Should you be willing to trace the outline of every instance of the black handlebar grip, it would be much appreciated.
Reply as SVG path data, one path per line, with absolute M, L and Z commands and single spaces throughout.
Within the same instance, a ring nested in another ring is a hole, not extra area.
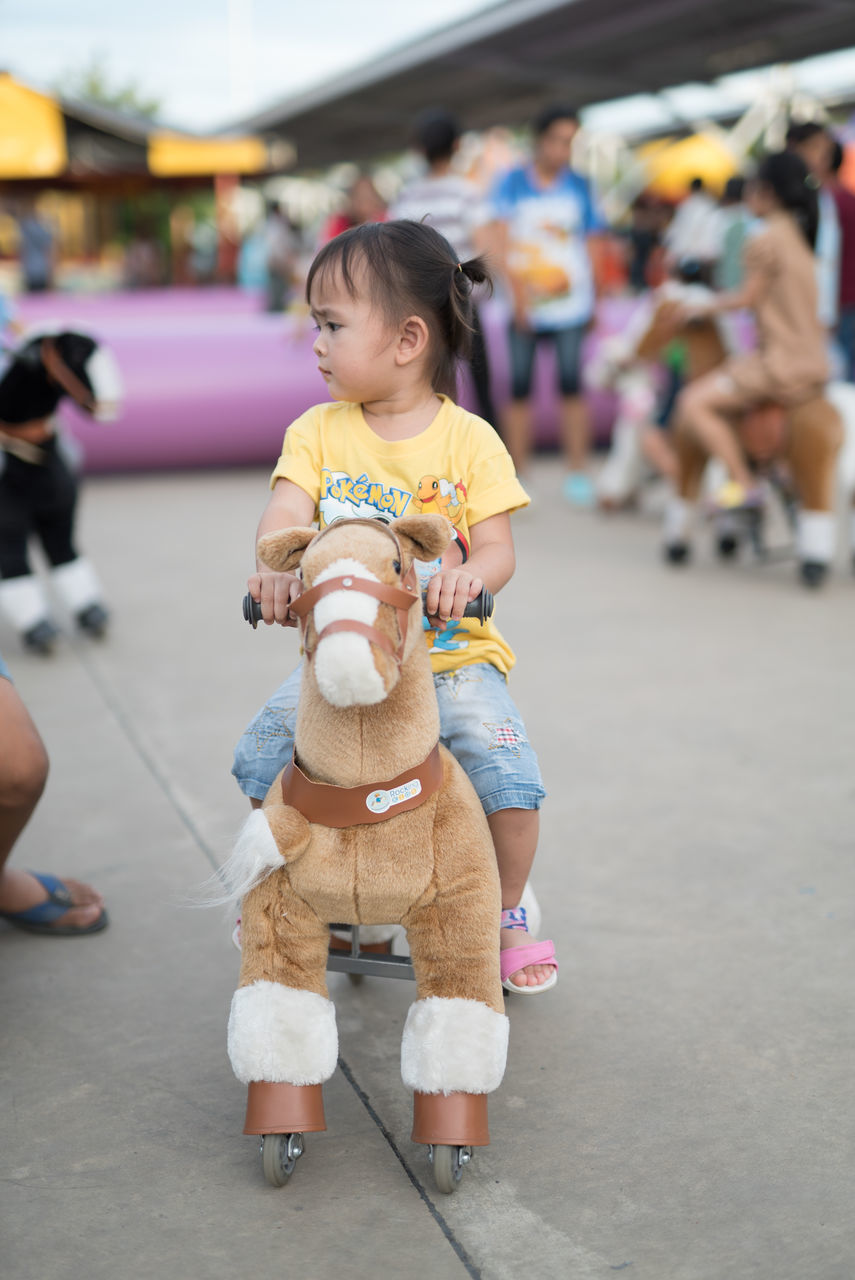
M 487 588 L 483 588 L 481 592 L 465 607 L 463 616 L 476 618 L 483 624 L 487 618 L 491 617 L 494 609 L 494 596 Z M 261 604 L 252 597 L 248 592 L 244 597 L 242 603 L 243 618 L 255 629 L 263 617 Z M 426 593 L 422 592 L 422 603 L 424 607 Z
M 251 625 L 253 629 L 257 628 L 258 622 L 262 620 L 262 610 L 260 602 L 255 600 L 248 592 L 243 598 L 242 605 L 243 619 Z

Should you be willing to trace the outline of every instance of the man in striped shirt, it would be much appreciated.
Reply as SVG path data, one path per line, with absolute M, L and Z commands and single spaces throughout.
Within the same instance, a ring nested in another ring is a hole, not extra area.
M 491 215 L 483 195 L 476 186 L 454 170 L 454 157 L 459 145 L 461 130 L 457 119 L 445 109 L 432 109 L 417 117 L 414 135 L 415 145 L 428 163 L 423 176 L 412 181 L 401 191 L 390 212 L 392 217 L 427 222 L 450 242 L 461 263 L 484 251 L 482 232 Z M 476 296 L 473 300 L 473 326 L 470 365 L 480 416 L 497 428 L 497 419 L 491 393 L 488 361 Z

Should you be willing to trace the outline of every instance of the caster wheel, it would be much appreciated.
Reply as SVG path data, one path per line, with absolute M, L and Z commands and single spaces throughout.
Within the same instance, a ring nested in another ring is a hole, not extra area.
M 267 1134 L 262 1137 L 260 1148 L 263 1172 L 266 1180 L 272 1186 L 281 1187 L 288 1181 L 295 1168 L 297 1159 L 304 1153 L 302 1134 Z
M 734 558 L 739 550 L 739 541 L 733 534 L 724 534 L 718 538 L 717 545 L 717 552 L 719 557 L 726 560 Z
M 472 1148 L 438 1144 L 431 1147 L 429 1157 L 433 1166 L 434 1179 L 437 1190 L 444 1194 L 450 1194 L 454 1192 L 461 1180 L 464 1166 L 472 1160 Z
M 817 588 L 822 584 L 826 577 L 828 569 L 827 565 L 823 563 L 811 561 L 803 561 L 800 566 L 800 575 L 802 583 L 806 586 L 812 588 Z
M 103 638 L 106 633 L 109 616 L 106 609 L 100 603 L 95 602 L 83 609 L 77 616 L 77 622 L 80 629 L 96 639 Z
M 683 542 L 674 542 L 665 545 L 663 549 L 664 557 L 667 563 L 674 565 L 680 565 L 686 563 L 690 557 L 690 549 L 688 544 Z
M 56 641 L 59 635 L 59 631 L 53 623 L 47 619 L 43 619 L 23 633 L 22 640 L 26 649 L 41 656 L 49 656 L 53 653 Z

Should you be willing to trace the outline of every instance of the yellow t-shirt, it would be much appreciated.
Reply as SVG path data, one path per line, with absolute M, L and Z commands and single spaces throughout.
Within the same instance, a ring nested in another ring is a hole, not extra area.
M 519 509 L 530 501 L 518 480 L 506 448 L 489 424 L 442 396 L 442 404 L 432 423 L 417 436 L 390 443 L 369 428 L 359 404 L 340 402 L 315 406 L 291 424 L 285 435 L 282 453 L 271 477 L 271 488 L 279 478 L 286 478 L 305 490 L 314 501 L 320 529 L 340 517 L 380 517 L 389 520 L 408 514 L 441 513 L 451 521 L 459 555 L 446 553 L 446 563 L 468 559 L 471 527 L 490 516 Z M 443 672 L 476 662 L 489 662 L 506 676 L 516 661 L 512 651 L 490 618 L 483 624 L 466 617 L 459 622 L 450 621 L 442 631 L 426 631 L 434 672 Z M 437 569 L 438 563 L 417 566 L 422 587 Z

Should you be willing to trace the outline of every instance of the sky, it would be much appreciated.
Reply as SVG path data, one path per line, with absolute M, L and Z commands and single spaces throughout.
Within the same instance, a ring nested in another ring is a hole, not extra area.
M 37 87 L 52 88 L 99 61 L 109 84 L 119 87 L 135 84 L 143 96 L 161 100 L 160 119 L 182 129 L 208 131 L 270 105 L 457 20 L 494 7 L 498 0 L 426 0 L 420 5 L 399 0 L 204 0 L 0 0 L 0 67 Z M 749 72 L 723 78 L 715 86 L 695 85 L 588 108 L 582 118 L 596 132 L 636 133 L 642 129 L 659 130 L 713 113 L 725 101 L 742 111 L 763 92 L 764 74 Z M 808 93 L 855 87 L 855 50 L 810 60 L 786 73 Z
M 49 88 L 100 58 L 110 85 L 135 83 L 144 95 L 161 100 L 161 119 L 180 128 L 207 130 L 261 108 L 461 18 L 494 5 L 494 0 L 427 0 L 422 5 L 388 0 L 209 0 L 0 0 L 0 67 L 37 86 Z

